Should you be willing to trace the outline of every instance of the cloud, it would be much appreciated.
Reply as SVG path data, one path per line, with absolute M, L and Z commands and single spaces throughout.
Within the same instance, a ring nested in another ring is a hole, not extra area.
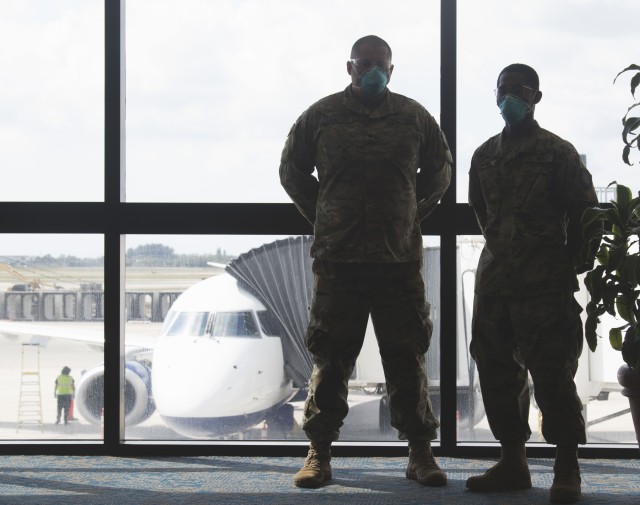
M 542 126 L 572 142 L 579 152 L 587 155 L 587 161 L 596 186 L 605 186 L 614 179 L 640 188 L 640 172 L 623 164 L 621 159 L 620 120 L 632 98 L 626 86 L 613 86 L 612 81 L 617 72 L 637 60 L 637 20 L 640 16 L 640 3 L 629 1 L 568 0 L 561 2 L 551 0 L 503 2 L 495 0 L 479 2 L 459 1 L 458 48 L 458 200 L 466 201 L 467 170 L 474 148 L 503 127 L 492 92 L 499 72 L 506 65 L 515 62 L 527 63 L 535 68 L 540 76 L 543 99 L 536 108 L 536 117 Z
M 344 67 L 353 41 L 373 32 L 385 38 L 393 48 L 395 69 L 390 88 L 422 102 L 438 119 L 440 107 L 440 1 L 404 0 L 390 5 L 387 1 L 217 0 L 138 0 L 127 3 L 126 19 L 127 97 L 127 193 L 131 201 L 288 201 L 276 178 L 280 152 L 289 128 L 302 111 L 317 99 L 344 88 L 350 82 Z M 458 0 L 458 193 L 460 201 L 466 201 L 466 174 L 473 149 L 503 126 L 492 96 L 498 71 L 509 62 L 522 61 L 532 64 L 540 73 L 544 98 L 535 112 L 542 125 L 569 140 L 587 157 L 597 185 L 606 185 L 613 177 L 639 187 L 638 171 L 621 164 L 620 120 L 630 100 L 627 84 L 612 85 L 613 76 L 637 57 L 636 37 L 640 6 L 636 0 L 544 0 L 532 1 Z M 0 2 L 0 64 L 9 69 L 0 81 L 0 164 L 21 169 L 0 187 L 0 200 L 101 200 L 103 196 L 103 2 L 99 0 L 67 0 L 54 2 Z
M 104 46 L 102 1 L 67 0 L 63 2 L 0 2 L 0 64 L 4 70 L 0 85 L 0 164 L 8 175 L 0 186 L 0 201 L 35 200 L 49 201 L 64 200 L 97 201 L 103 199 Z

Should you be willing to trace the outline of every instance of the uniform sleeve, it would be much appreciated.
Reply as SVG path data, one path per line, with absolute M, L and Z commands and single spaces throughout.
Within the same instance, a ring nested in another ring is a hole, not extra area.
M 595 253 L 599 247 L 600 240 L 590 243 L 587 248 L 583 250 L 584 243 L 581 222 L 582 214 L 587 207 L 599 206 L 591 175 L 572 146 L 566 153 L 562 161 L 564 178 L 562 182 L 563 196 L 567 218 L 567 248 L 577 273 L 582 273 L 592 269 Z M 597 232 L 602 231 L 602 224 L 599 220 L 591 225 L 593 229 L 586 232 L 587 236 L 601 235 Z
M 281 184 L 302 215 L 313 225 L 315 221 L 319 184 L 317 179 L 313 174 L 315 166 L 314 129 L 309 111 L 305 111 L 292 127 L 289 133 L 282 153 L 279 171 Z
M 472 157 L 469 175 L 469 182 L 468 203 L 473 208 L 477 221 L 482 232 L 484 235 L 487 217 L 487 209 L 485 200 L 483 194 L 478 173 L 477 160 L 477 151 Z
M 431 213 L 450 184 L 453 159 L 444 134 L 434 119 L 425 110 L 425 126 L 421 151 L 420 170 L 416 177 L 416 194 L 418 205 L 418 214 L 420 221 Z

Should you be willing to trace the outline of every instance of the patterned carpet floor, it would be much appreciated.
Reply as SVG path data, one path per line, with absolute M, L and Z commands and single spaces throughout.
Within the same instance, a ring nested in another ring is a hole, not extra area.
M 466 491 L 465 478 L 484 471 L 492 461 L 438 457 L 439 463 L 448 474 L 449 484 L 442 488 L 427 488 L 404 478 L 405 458 L 373 458 L 338 457 L 333 460 L 333 481 L 318 490 L 297 489 L 292 483 L 292 477 L 303 462 L 303 458 L 281 457 L 203 457 L 131 458 L 65 456 L 0 456 L 0 505 L 94 505 L 143 505 L 266 504 L 280 505 L 347 504 L 351 505 L 458 504 L 482 505 L 486 504 L 533 505 L 548 503 L 548 491 L 552 478 L 552 459 L 529 459 L 534 489 L 517 492 L 477 494 Z M 586 505 L 640 505 L 640 459 L 628 460 L 582 459 L 583 497 L 580 503 Z

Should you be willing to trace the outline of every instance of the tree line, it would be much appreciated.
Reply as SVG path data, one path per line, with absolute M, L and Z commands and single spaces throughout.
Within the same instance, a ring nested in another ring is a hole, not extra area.
M 194 254 L 176 254 L 173 248 L 159 243 L 141 245 L 127 249 L 125 257 L 125 267 L 166 267 L 193 268 L 206 267 L 208 262 L 222 263 L 226 264 L 236 256 L 228 254 L 223 248 L 217 248 L 216 253 Z M 90 258 L 81 258 L 71 255 L 62 255 L 55 257 L 48 254 L 43 256 L 13 258 L 13 261 L 7 261 L 8 264 L 13 264 L 18 260 L 21 264 L 47 267 L 104 267 L 104 257 Z

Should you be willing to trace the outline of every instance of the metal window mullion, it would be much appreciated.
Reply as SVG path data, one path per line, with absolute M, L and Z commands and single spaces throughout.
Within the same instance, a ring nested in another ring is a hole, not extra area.
M 443 198 L 441 204 L 447 210 L 440 214 L 445 223 L 441 223 L 441 263 L 440 267 L 441 289 L 440 376 L 441 419 L 440 437 L 442 454 L 451 455 L 457 445 L 456 428 L 456 383 L 457 379 L 456 338 L 457 327 L 456 322 L 457 303 L 456 290 L 456 226 L 456 222 L 450 216 L 455 216 L 456 196 L 456 172 L 454 164 L 450 186 Z M 441 84 L 440 88 L 441 102 L 441 127 L 447 138 L 454 161 L 456 157 L 456 0 L 441 0 Z
M 104 445 L 106 453 L 117 454 L 120 450 L 120 444 L 124 437 L 124 395 L 123 380 L 124 370 L 122 360 L 124 345 L 123 299 L 124 299 L 123 243 L 121 211 L 124 199 L 124 145 L 125 91 L 124 82 L 125 70 L 124 22 L 125 0 L 105 0 L 105 147 L 105 200 L 104 204 L 106 215 L 104 233 L 104 329 L 105 335 L 104 358 L 105 365 L 104 380 Z

